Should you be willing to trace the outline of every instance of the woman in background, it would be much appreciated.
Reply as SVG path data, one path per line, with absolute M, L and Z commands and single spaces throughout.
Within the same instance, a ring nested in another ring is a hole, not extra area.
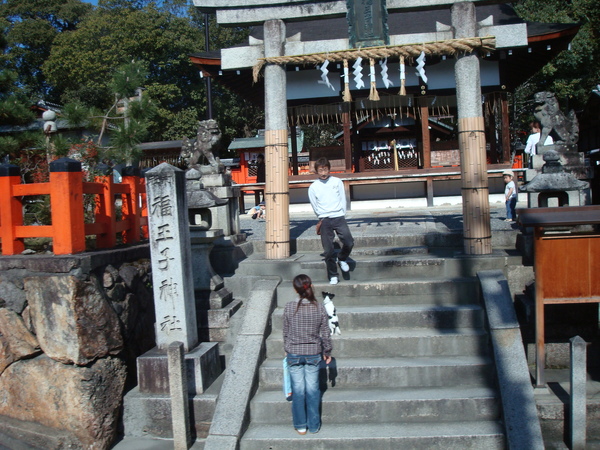
M 284 308 L 283 329 L 284 346 L 290 371 L 292 386 L 292 414 L 294 427 L 299 434 L 304 435 L 308 431 L 315 434 L 319 431 L 321 423 L 320 416 L 320 408 L 321 394 L 319 384 L 319 369 L 321 360 L 325 360 L 326 364 L 331 363 L 331 355 L 332 345 L 327 313 L 324 307 L 315 298 L 311 279 L 306 275 L 302 274 L 295 277 L 293 281 L 293 286 L 298 295 L 298 299 L 288 302 Z

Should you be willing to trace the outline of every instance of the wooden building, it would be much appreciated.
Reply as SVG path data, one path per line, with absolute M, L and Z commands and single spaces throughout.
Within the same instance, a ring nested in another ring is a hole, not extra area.
M 337 123 L 343 130 L 343 146 L 331 149 L 310 149 L 311 159 L 321 151 L 332 159 L 332 163 L 343 167 L 347 177 L 355 179 L 355 186 L 377 174 L 380 182 L 399 183 L 414 180 L 417 176 L 423 183 L 428 199 L 433 197 L 434 184 L 460 178 L 459 170 L 460 160 L 457 129 L 455 58 L 443 55 L 425 57 L 424 73 L 427 80 L 418 74 L 415 58 L 409 58 L 405 65 L 404 95 L 400 95 L 400 59 L 391 57 L 386 59 L 387 86 L 382 72 L 381 57 L 375 64 L 377 100 L 370 100 L 369 61 L 363 61 L 362 76 L 364 87 L 357 90 L 351 66 L 349 87 L 344 85 L 344 66 L 340 63 L 328 63 L 326 81 L 319 66 L 312 63 L 286 63 L 288 123 L 291 129 L 298 125 L 321 123 Z M 476 4 L 476 13 L 481 35 L 485 32 L 495 35 L 500 27 L 504 27 L 504 37 L 495 38 L 502 41 L 496 51 L 480 51 L 481 92 L 485 122 L 486 150 L 489 176 L 500 180 L 502 169 L 521 166 L 512 144 L 508 95 L 561 51 L 565 50 L 578 29 L 577 24 L 547 24 L 526 22 L 519 18 L 509 4 Z M 229 70 L 222 66 L 221 51 L 193 54 L 190 58 L 204 74 L 258 105 L 264 105 L 264 82 L 253 80 L 252 67 Z M 389 36 L 397 36 L 396 44 L 401 43 L 401 36 L 421 36 L 424 42 L 444 39 L 451 21 L 449 8 L 392 13 L 388 17 Z M 286 23 L 287 42 L 302 42 L 304 50 L 310 48 L 311 43 L 334 42 L 349 38 L 347 19 L 338 17 Z M 239 47 L 238 52 L 251 52 L 253 47 L 262 44 L 263 26 L 252 28 L 248 45 Z M 298 180 L 299 168 L 294 165 L 290 181 Z M 344 92 L 349 89 L 352 101 L 344 101 Z M 235 52 L 236 48 L 225 50 Z

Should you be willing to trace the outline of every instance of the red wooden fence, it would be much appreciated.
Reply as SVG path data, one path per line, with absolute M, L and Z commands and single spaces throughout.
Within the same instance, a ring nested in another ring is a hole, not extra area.
M 44 183 L 22 184 L 18 166 L 4 164 L 0 165 L 0 237 L 3 255 L 11 255 L 20 254 L 25 248 L 24 238 L 52 238 L 54 254 L 75 254 L 86 250 L 85 236 L 96 235 L 96 248 L 111 248 L 117 245 L 117 234 L 122 234 L 123 242 L 134 243 L 148 237 L 147 224 L 147 214 L 145 182 L 136 170 L 124 170 L 122 183 L 114 183 L 112 175 L 98 176 L 95 182 L 84 182 L 80 162 L 65 157 L 50 163 L 49 182 Z M 23 196 L 50 195 L 51 225 L 24 225 L 23 214 Z M 84 223 L 84 194 L 95 195 L 94 223 Z M 122 200 L 121 219 L 117 220 L 116 197 Z

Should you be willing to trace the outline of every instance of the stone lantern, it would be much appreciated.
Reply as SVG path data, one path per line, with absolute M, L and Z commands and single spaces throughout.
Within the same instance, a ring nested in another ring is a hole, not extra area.
M 55 121 L 56 117 L 56 112 L 48 110 L 43 113 L 42 118 L 44 121 L 44 125 L 43 130 L 44 134 L 49 135 L 57 132 L 57 126 Z

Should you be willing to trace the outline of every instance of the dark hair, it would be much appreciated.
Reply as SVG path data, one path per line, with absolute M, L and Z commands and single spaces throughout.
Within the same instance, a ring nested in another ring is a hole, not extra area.
M 312 283 L 310 277 L 304 274 L 301 274 L 296 276 L 293 280 L 293 287 L 300 297 L 296 310 L 297 311 L 301 303 L 301 299 L 305 299 L 310 300 L 311 304 L 317 305 L 317 301 L 314 295 Z
M 529 123 L 530 127 L 540 128 L 541 129 L 542 127 L 540 122 L 536 120 L 533 121 Z
M 317 159 L 314 164 L 314 168 L 315 172 L 318 172 L 318 169 L 321 167 L 326 167 L 329 169 L 331 169 L 331 165 L 329 161 L 326 157 L 322 157 L 318 159 Z

